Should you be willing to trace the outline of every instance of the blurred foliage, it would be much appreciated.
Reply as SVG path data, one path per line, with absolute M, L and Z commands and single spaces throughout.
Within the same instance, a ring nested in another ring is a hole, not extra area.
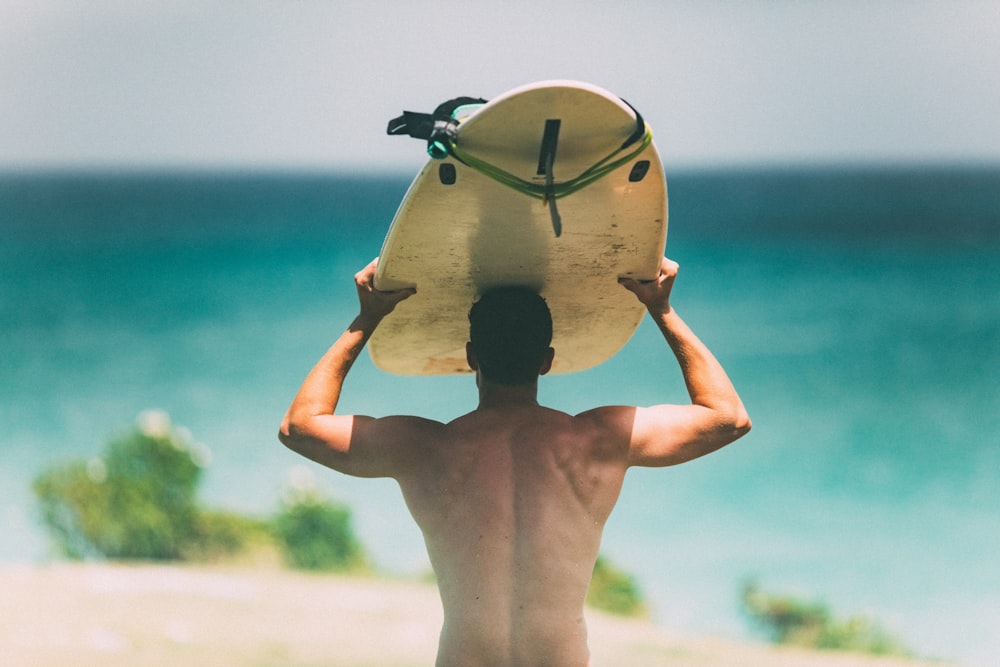
M 369 562 L 354 532 L 350 510 L 345 506 L 325 498 L 314 489 L 309 487 L 293 489 L 288 492 L 280 510 L 272 522 L 272 530 L 288 564 L 292 567 L 309 570 L 358 572 L 368 570 Z
M 60 553 L 74 560 L 101 553 L 100 548 L 96 543 L 105 531 L 102 526 L 109 502 L 106 489 L 89 474 L 86 463 L 73 462 L 45 471 L 34 480 L 33 489 L 39 501 L 42 519 Z
M 854 616 L 845 620 L 835 618 L 827 606 L 821 602 L 801 600 L 790 596 L 776 595 L 762 591 L 756 581 L 750 580 L 743 585 L 741 593 L 742 609 L 748 619 L 774 643 L 800 646 L 812 648 L 851 651 L 879 655 L 912 656 L 911 652 L 896 638 L 892 636 L 871 619 L 864 616 Z
M 215 561 L 238 556 L 252 550 L 267 552 L 279 547 L 290 566 L 314 570 L 358 571 L 368 568 L 366 556 L 354 534 L 349 509 L 325 499 L 315 490 L 311 475 L 294 481 L 278 514 L 268 521 L 203 507 L 197 499 L 198 486 L 210 457 L 207 448 L 193 441 L 188 431 L 175 427 L 165 413 L 153 411 L 141 413 L 133 429 L 108 443 L 102 455 L 87 461 L 72 461 L 43 470 L 32 483 L 43 522 L 60 554 L 69 558 L 82 559 Z
M 201 477 L 204 451 L 192 442 L 185 432 L 173 428 L 162 413 L 143 413 L 146 420 L 129 433 L 109 443 L 103 456 L 84 462 L 72 462 L 43 471 L 34 481 L 33 487 L 40 505 L 42 518 L 62 553 L 71 558 L 102 556 L 115 559 L 138 559 L 169 560 L 181 558 L 187 546 L 196 539 L 199 514 L 195 493 Z
M 187 544 L 182 555 L 185 560 L 204 562 L 210 562 L 231 559 L 249 551 L 266 551 L 272 548 L 272 538 L 269 525 L 267 521 L 227 511 L 202 509 L 198 513 L 196 522 L 193 528 L 194 539 Z
M 586 601 L 589 606 L 618 615 L 629 616 L 644 616 L 648 612 L 646 604 L 634 577 L 620 570 L 612 564 L 603 556 L 599 556 L 595 562 L 593 574 L 587 596 Z

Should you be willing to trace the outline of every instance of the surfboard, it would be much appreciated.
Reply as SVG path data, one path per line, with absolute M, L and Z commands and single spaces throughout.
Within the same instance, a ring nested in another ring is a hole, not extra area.
M 525 85 L 469 109 L 451 124 L 451 134 L 431 148 L 445 157 L 428 161 L 410 185 L 385 236 L 373 285 L 384 291 L 416 286 L 418 294 L 400 303 L 375 332 L 367 348 L 375 365 L 386 372 L 407 375 L 467 374 L 468 311 L 475 299 L 491 286 L 515 284 L 533 287 L 546 299 L 553 317 L 554 374 L 585 370 L 608 360 L 624 346 L 643 319 L 644 307 L 616 281 L 620 275 L 645 280 L 657 277 L 667 234 L 667 190 L 660 156 L 643 119 L 629 104 L 604 89 L 582 82 L 558 80 Z

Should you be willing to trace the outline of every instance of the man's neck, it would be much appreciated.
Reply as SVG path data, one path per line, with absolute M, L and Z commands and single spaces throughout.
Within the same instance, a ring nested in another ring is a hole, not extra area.
M 479 393 L 479 409 L 503 407 L 537 406 L 537 392 L 538 388 L 537 381 L 529 384 L 511 386 L 492 383 L 480 379 L 478 383 Z

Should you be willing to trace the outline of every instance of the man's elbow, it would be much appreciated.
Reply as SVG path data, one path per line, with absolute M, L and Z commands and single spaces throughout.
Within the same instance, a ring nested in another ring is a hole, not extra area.
M 279 430 L 277 435 L 279 442 L 289 449 L 295 449 L 292 445 L 293 439 L 291 434 L 289 430 L 287 429 L 285 424 L 282 424 Z
M 301 429 L 297 427 L 287 415 L 282 422 L 278 432 L 278 439 L 284 446 L 293 451 L 299 452 L 302 439 L 302 434 Z
M 752 422 L 747 412 L 741 404 L 734 412 L 728 424 L 732 439 L 734 441 L 747 434 L 752 429 Z

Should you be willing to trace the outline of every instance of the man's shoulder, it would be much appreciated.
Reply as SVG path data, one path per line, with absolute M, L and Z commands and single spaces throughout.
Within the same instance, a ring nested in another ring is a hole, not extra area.
M 403 426 L 408 426 L 414 428 L 428 428 L 433 429 L 442 428 L 448 425 L 444 422 L 425 417 L 413 415 L 391 415 L 381 418 L 382 421 L 391 422 L 395 422 Z
M 430 438 L 441 433 L 447 425 L 441 422 L 429 418 L 411 415 L 390 415 L 373 420 L 378 424 L 378 429 L 387 434 L 392 434 L 403 440 L 410 440 L 414 439 L 421 440 Z
M 574 419 L 580 423 L 590 425 L 597 428 L 608 428 L 617 429 L 623 427 L 630 427 L 637 410 L 636 406 L 616 405 L 609 405 L 592 408 L 575 415 Z

